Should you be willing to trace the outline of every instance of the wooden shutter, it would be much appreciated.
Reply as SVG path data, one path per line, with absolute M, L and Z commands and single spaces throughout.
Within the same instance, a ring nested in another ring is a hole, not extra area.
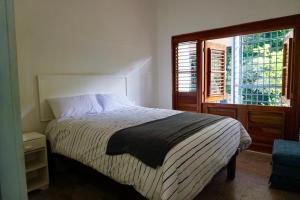
M 226 96 L 226 47 L 225 45 L 208 42 L 206 42 L 205 45 L 205 67 L 206 73 L 205 81 L 206 79 L 205 90 L 205 101 L 207 102 L 211 102 L 223 100 Z
M 187 41 L 178 43 L 173 46 L 173 59 L 174 64 L 173 75 L 174 84 L 173 87 L 173 92 L 175 96 L 173 98 L 173 106 L 175 109 L 191 111 L 197 111 L 197 70 L 198 60 L 197 56 L 198 48 L 198 41 Z
M 292 56 L 293 50 L 293 33 L 291 30 L 286 36 L 284 40 L 283 57 L 282 79 L 282 96 L 286 99 L 290 99 L 291 97 L 291 93 L 292 89 L 291 84 L 292 77 L 291 76 L 292 66 L 292 62 L 293 54 Z

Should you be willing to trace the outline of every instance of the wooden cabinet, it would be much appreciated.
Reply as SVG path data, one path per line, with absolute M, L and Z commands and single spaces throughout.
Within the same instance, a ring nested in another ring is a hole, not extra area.
M 32 132 L 31 133 L 27 133 L 23 134 L 23 142 L 25 157 L 26 176 L 27 182 L 27 186 L 28 192 L 38 189 L 44 189 L 48 188 L 49 182 L 48 167 L 47 154 L 46 139 L 45 135 L 39 134 L 41 133 Z

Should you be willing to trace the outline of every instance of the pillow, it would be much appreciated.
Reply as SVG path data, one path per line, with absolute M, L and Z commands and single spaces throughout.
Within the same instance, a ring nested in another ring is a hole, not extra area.
M 126 96 L 122 96 L 113 94 L 97 94 L 96 97 L 98 101 L 98 102 L 105 112 L 106 111 L 110 111 L 115 110 L 128 106 L 134 106 L 134 105 Z
M 95 114 L 99 113 L 103 111 L 102 107 L 98 104 L 97 100 L 95 95 L 81 95 L 79 96 L 64 97 L 58 98 L 48 99 L 48 102 L 51 108 L 53 113 L 56 118 L 75 117 L 91 114 Z

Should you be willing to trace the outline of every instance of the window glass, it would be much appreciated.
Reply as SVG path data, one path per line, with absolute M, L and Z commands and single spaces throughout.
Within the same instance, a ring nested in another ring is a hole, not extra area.
M 287 42 L 293 35 L 293 31 L 290 29 L 253 34 L 210 40 L 207 42 L 218 44 L 226 45 L 226 94 L 223 99 L 214 102 L 221 103 L 248 104 L 257 105 L 280 106 L 289 106 L 290 102 L 288 97 L 286 94 L 288 84 L 288 75 L 287 64 L 283 60 L 288 60 L 289 46 Z

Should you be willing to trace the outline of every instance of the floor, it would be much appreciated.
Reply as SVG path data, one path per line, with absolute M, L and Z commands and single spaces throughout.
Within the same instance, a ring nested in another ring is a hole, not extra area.
M 268 181 L 271 171 L 271 157 L 268 155 L 247 151 L 240 154 L 237 161 L 237 170 L 236 179 L 233 181 L 226 181 L 226 170 L 222 171 L 214 177 L 210 184 L 199 194 L 195 200 L 274 200 L 300 200 L 300 194 L 277 190 L 269 188 Z M 139 199 L 143 200 L 145 199 L 130 187 L 120 185 L 97 173 L 81 173 L 69 171 L 53 178 L 49 189 L 42 191 L 37 191 L 29 193 L 29 200 L 103 200 L 110 200 Z

